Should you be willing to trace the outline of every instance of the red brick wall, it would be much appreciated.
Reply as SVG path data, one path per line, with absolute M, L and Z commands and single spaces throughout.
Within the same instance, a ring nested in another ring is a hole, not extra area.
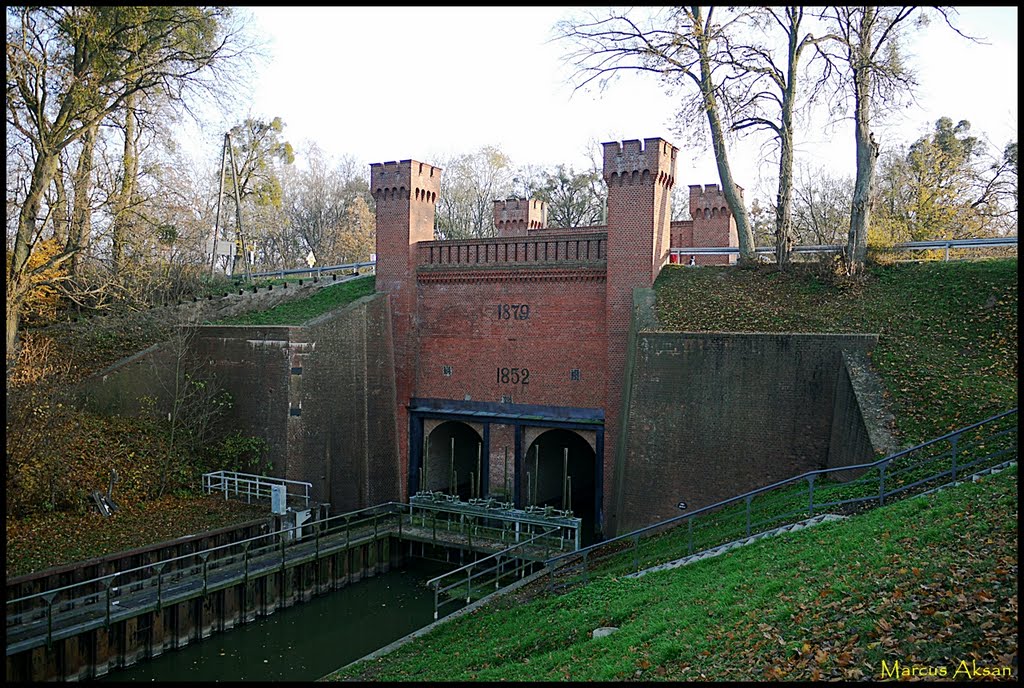
M 708 184 L 703 188 L 699 185 L 689 185 L 690 197 L 689 204 L 690 214 L 693 221 L 691 243 L 686 245 L 698 247 L 738 247 L 738 236 L 735 220 L 730 211 L 724 195 L 717 184 Z M 738 257 L 734 254 L 729 256 L 699 255 L 695 257 L 696 265 L 712 265 L 735 264 Z M 743 188 L 737 187 L 741 199 L 743 194 Z M 683 244 L 674 244 L 674 246 L 683 246 Z
M 656 139 L 637 140 L 604 144 L 604 177 L 608 187 L 607 220 L 608 230 L 606 320 L 607 333 L 605 423 L 605 476 L 612 477 L 618 439 L 623 376 L 634 289 L 651 287 L 661 268 L 668 260 L 670 233 L 670 200 L 677 149 L 663 140 Z M 605 480 L 606 523 L 614 525 L 616 516 L 612 509 L 612 480 Z
M 540 270 L 531 272 L 483 273 L 476 271 L 420 274 L 418 317 L 419 329 L 419 362 L 414 396 L 449 399 L 500 402 L 507 396 L 515 403 L 598 408 L 604 406 L 605 370 L 605 280 L 600 271 L 571 271 Z M 501 367 L 529 369 L 528 384 L 502 383 L 496 370 Z M 529 318 L 499 318 L 498 306 L 528 304 Z M 580 381 L 570 381 L 570 369 L 580 369 Z M 450 375 L 445 375 L 445 366 L 450 366 Z
M 435 206 L 440 188 L 441 169 L 412 160 L 397 162 L 371 164 L 371 189 L 376 205 L 376 243 L 377 247 L 376 290 L 390 295 L 396 382 L 396 435 L 400 452 L 402 493 L 407 485 L 408 416 L 406 405 L 413 392 L 418 348 L 414 323 L 416 303 L 415 283 L 416 242 L 433 240 Z
M 671 199 L 677 148 L 658 138 L 604 144 L 604 177 L 608 185 L 608 226 L 545 232 L 541 203 L 518 198 L 494 202 L 495 223 L 501 237 L 517 238 L 450 242 L 432 242 L 433 207 L 441 170 L 412 161 L 372 165 L 371 187 L 377 200 L 377 289 L 390 294 L 394 326 L 398 444 L 404 491 L 409 458 L 407 405 L 411 397 L 517 403 L 605 409 L 604 472 L 606 522 L 614 525 L 612 490 L 627 339 L 631 318 L 633 288 L 651 287 L 676 240 L 699 245 L 735 245 L 735 228 L 731 217 L 709 209 L 718 201 L 712 188 L 691 187 L 691 212 L 701 211 L 692 223 L 677 224 L 677 234 L 670 233 Z M 491 484 L 497 488 L 504 480 L 504 445 L 512 445 L 508 427 L 492 426 Z M 501 304 L 530 306 L 529 319 L 499 318 L 497 309 Z M 502 382 L 500 368 L 529 369 L 529 383 Z M 728 262 L 728 258 L 707 256 L 701 263 Z M 571 380 L 572 369 L 580 370 L 580 380 Z M 427 189 L 425 202 L 418 189 Z
M 519 199 L 512 198 L 505 200 L 495 200 L 493 209 L 494 219 L 494 224 L 497 230 L 497 235 L 502 237 L 525 236 L 529 230 L 539 230 L 546 227 L 547 215 L 547 203 L 536 199 Z

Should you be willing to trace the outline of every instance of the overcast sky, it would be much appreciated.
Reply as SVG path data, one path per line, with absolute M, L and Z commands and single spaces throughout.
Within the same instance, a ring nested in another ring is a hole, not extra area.
M 583 170 L 593 142 L 661 137 L 679 146 L 683 140 L 672 130 L 677 101 L 646 75 L 626 74 L 604 91 L 575 92 L 567 82 L 572 70 L 561 60 L 568 46 L 552 40 L 554 23 L 579 9 L 550 7 L 423 8 L 395 7 L 272 7 L 251 9 L 255 32 L 263 37 L 270 60 L 255 73 L 249 114 L 265 118 L 280 116 L 286 124 L 285 135 L 302 156 L 306 141 L 314 141 L 329 155 L 349 154 L 365 164 L 410 158 L 432 163 L 449 154 L 471 152 L 484 145 L 497 145 L 517 164 L 568 164 Z M 908 143 L 929 130 L 940 116 L 970 120 L 973 132 L 1001 147 L 1017 137 L 1017 7 L 960 8 L 957 24 L 967 34 L 983 37 L 987 44 L 974 44 L 956 35 L 939 19 L 914 35 L 907 59 L 919 76 L 918 103 L 874 127 L 881 145 Z M 823 116 L 800 138 L 796 161 L 840 175 L 854 175 L 854 148 L 850 121 L 828 126 Z M 772 189 L 773 163 L 759 165 L 761 141 L 749 140 L 736 146 L 731 158 L 737 183 L 752 191 Z M 718 182 L 710 150 L 682 149 L 676 183 Z M 207 132 L 215 142 L 218 132 Z

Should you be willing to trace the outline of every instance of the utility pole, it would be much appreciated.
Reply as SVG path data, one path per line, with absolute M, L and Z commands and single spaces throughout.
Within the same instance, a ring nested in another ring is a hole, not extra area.
M 236 206 L 236 213 L 237 231 L 242 257 L 244 274 L 248 275 L 251 271 L 248 259 L 248 254 L 242 224 L 240 194 L 237 170 L 233 153 L 233 148 L 230 144 L 230 132 L 225 134 L 225 141 L 230 159 L 231 164 L 232 176 L 234 183 L 234 191 Z
M 218 244 L 220 237 L 219 225 L 220 221 L 222 201 L 223 200 L 225 179 L 225 168 L 228 154 L 229 134 L 225 132 L 225 137 L 222 149 L 222 161 L 220 171 L 220 178 L 218 199 L 217 203 L 211 255 L 211 277 L 215 274 L 217 251 Z

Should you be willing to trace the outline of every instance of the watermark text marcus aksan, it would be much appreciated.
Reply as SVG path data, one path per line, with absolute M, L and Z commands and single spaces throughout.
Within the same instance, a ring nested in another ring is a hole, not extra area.
M 1015 668 L 1008 665 L 986 665 L 980 664 L 975 660 L 963 660 L 946 665 L 938 664 L 905 664 L 897 660 L 888 663 L 884 658 L 881 662 L 881 678 L 901 679 L 906 678 L 932 678 L 973 679 L 1010 678 L 1015 675 Z

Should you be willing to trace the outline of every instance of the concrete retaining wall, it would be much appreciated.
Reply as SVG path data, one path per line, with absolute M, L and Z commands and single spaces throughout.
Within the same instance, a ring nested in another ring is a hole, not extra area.
M 860 440 L 866 429 L 848 418 L 860 408 L 851 386 L 836 383 L 845 367 L 842 353 L 850 351 L 862 356 L 877 343 L 877 335 L 841 334 L 767 334 L 640 332 L 636 337 L 630 395 L 625 405 L 627 434 L 618 484 L 622 514 L 616 528 L 619 533 L 679 514 L 677 504 L 684 500 L 692 510 L 806 471 L 833 465 L 844 465 L 874 458 L 870 438 Z M 842 400 L 837 405 L 837 388 Z

